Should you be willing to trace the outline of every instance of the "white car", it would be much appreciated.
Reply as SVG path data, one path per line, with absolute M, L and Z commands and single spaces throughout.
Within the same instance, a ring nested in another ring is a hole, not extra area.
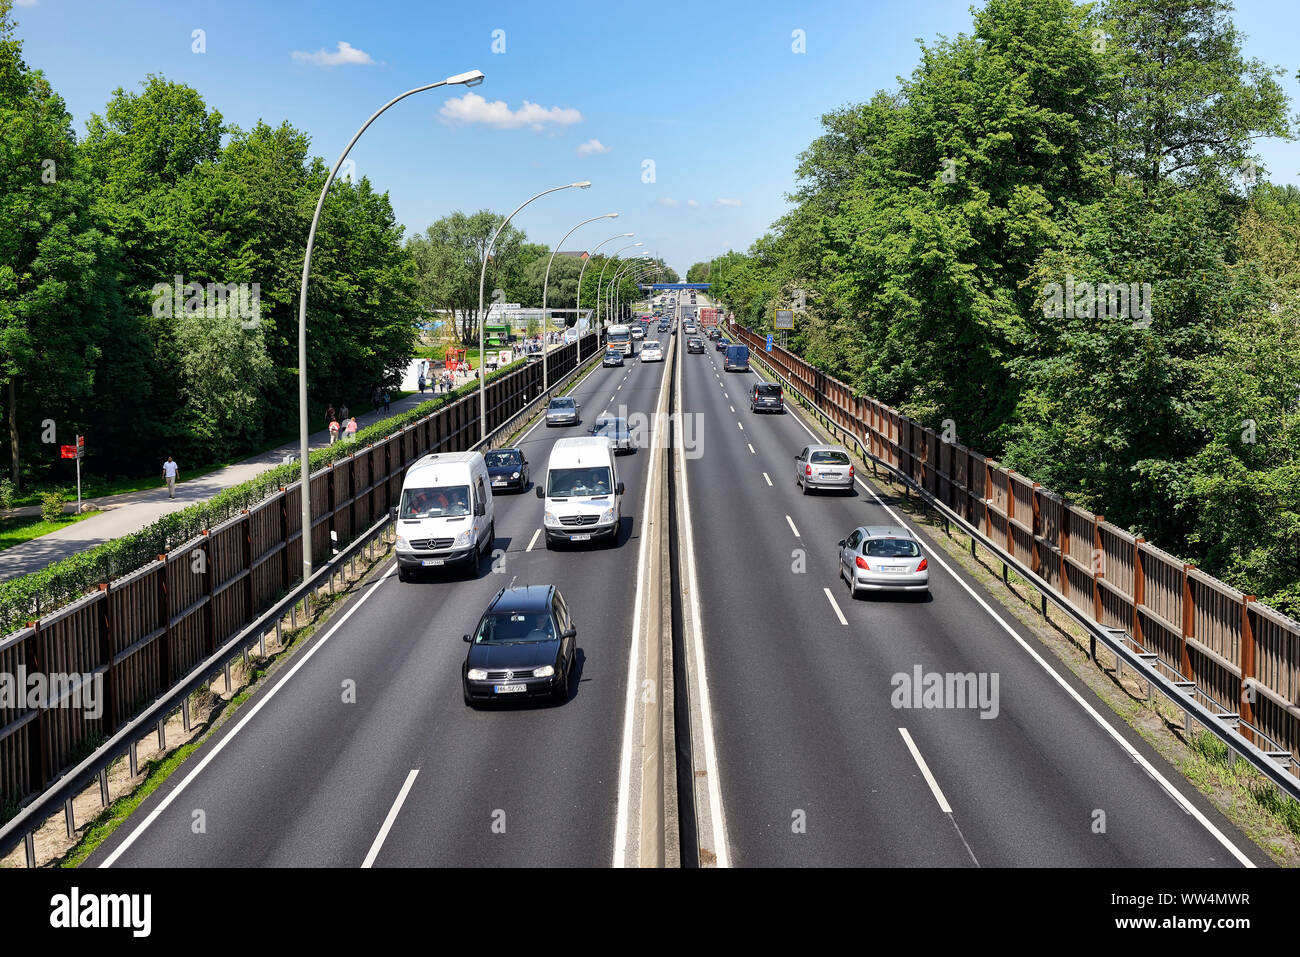
M 640 353 L 640 362 L 663 362 L 663 353 L 662 346 L 657 340 L 647 340 L 642 346 Z

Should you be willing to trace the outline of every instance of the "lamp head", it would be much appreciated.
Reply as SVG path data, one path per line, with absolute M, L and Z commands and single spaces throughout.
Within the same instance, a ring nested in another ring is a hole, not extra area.
M 467 72 L 448 77 L 445 81 L 448 85 L 463 85 L 467 87 L 474 87 L 482 83 L 486 77 L 480 70 L 472 70 Z

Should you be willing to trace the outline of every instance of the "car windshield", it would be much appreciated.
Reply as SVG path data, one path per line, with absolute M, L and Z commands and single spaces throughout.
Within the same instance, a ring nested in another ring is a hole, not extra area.
M 485 616 L 475 636 L 475 644 L 513 644 L 555 641 L 555 633 L 550 615 L 545 612 L 526 613 L 513 612 L 509 613 L 496 613 Z
M 846 465 L 850 464 L 850 459 L 845 452 L 833 451 L 815 451 L 811 453 L 809 461 L 813 464 L 832 465 Z
M 551 469 L 548 474 L 547 497 L 593 496 L 608 495 L 612 487 L 609 468 L 604 466 Z
M 518 466 L 521 462 L 521 454 L 516 451 L 497 450 L 488 452 L 484 455 L 486 465 L 490 468 L 503 467 L 511 467 Z
M 868 539 L 863 546 L 863 554 L 869 557 L 894 558 L 915 558 L 920 557 L 921 553 L 918 545 L 915 541 L 908 539 Z
M 403 490 L 399 513 L 402 518 L 411 519 L 454 516 L 465 516 L 469 514 L 469 489 L 466 485 L 444 487 L 407 488 Z
M 769 384 L 755 386 L 756 395 L 763 397 L 781 397 L 781 389 L 779 385 Z
M 574 400 L 570 398 L 556 398 L 551 401 L 549 407 L 552 410 L 571 410 L 574 406 Z

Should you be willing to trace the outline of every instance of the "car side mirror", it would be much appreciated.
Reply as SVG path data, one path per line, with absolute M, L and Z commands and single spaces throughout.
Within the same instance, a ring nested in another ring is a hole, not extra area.
M 390 518 L 395 521 L 396 521 L 398 517 L 398 509 L 395 505 L 389 508 Z
M 477 516 L 484 516 L 486 512 L 485 502 L 480 500 L 475 503 L 473 515 Z
M 572 639 L 576 637 L 577 631 L 576 627 L 571 627 L 563 632 L 563 637 Z
M 539 485 L 535 488 L 536 497 L 539 499 L 544 499 L 545 497 L 543 488 Z
M 462 636 L 462 640 L 467 643 L 471 642 L 470 641 L 470 636 L 469 634 L 465 634 Z
M 847 541 L 842 539 L 837 543 L 839 547 L 844 547 Z
M 620 496 L 624 494 L 625 488 L 624 483 L 621 481 L 617 483 L 616 490 L 616 494 L 620 495 Z

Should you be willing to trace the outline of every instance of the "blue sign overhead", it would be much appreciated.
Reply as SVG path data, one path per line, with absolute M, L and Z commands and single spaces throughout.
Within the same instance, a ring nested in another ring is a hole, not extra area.
M 766 351 L 770 353 L 773 347 L 773 335 L 768 333 L 766 340 Z

